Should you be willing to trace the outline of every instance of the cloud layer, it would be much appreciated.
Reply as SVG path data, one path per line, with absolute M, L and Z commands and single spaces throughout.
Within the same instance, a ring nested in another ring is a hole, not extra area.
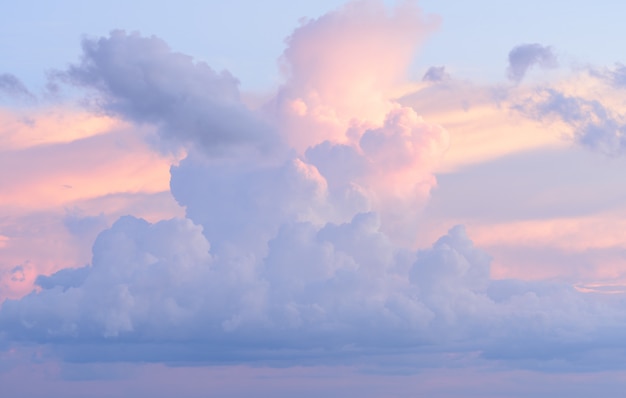
M 592 150 L 611 156 L 619 156 L 623 154 L 626 146 L 626 118 L 622 109 L 624 100 L 623 79 L 623 67 L 619 64 L 611 68 L 599 69 L 588 68 L 578 72 L 573 84 L 562 84 L 544 85 L 536 89 L 534 93 L 519 101 L 516 108 L 529 117 L 536 119 L 558 128 L 565 126 L 567 132 L 578 143 Z

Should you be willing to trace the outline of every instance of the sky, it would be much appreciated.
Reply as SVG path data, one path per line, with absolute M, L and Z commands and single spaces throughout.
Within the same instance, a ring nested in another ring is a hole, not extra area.
M 626 386 L 626 186 L 622 177 L 626 163 L 626 62 L 617 43 L 626 30 L 620 18 L 626 7 L 613 1 L 527 2 L 506 5 L 490 1 L 279 1 L 80 2 L 67 0 L 50 3 L 24 1 L 5 7 L 0 21 L 0 388 L 10 397 L 346 397 L 619 397 Z

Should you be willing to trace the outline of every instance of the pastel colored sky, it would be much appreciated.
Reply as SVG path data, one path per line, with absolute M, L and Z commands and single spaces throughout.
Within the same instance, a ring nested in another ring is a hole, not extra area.
M 81 2 L 68 0 L 49 3 L 22 1 L 3 8 L 0 25 L 0 391 L 10 397 L 249 397 L 346 397 L 621 397 L 626 386 L 626 183 L 626 68 L 619 44 L 626 31 L 622 20 L 626 7 L 613 1 L 525 2 L 504 5 L 493 1 L 280 1 Z

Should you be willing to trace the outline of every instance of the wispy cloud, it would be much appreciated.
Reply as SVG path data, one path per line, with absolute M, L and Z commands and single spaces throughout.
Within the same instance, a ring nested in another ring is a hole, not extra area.
M 36 98 L 28 89 L 15 75 L 8 73 L 2 73 L 0 76 L 0 94 L 4 94 L 6 96 L 13 97 L 19 99 L 27 99 L 32 100 Z

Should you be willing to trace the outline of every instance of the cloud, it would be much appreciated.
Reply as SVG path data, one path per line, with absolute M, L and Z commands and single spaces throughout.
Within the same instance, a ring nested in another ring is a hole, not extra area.
M 621 64 L 617 64 L 613 70 L 611 74 L 612 79 L 614 84 L 619 87 L 626 87 L 626 65 Z
M 605 104 L 601 100 L 582 96 L 571 95 L 553 88 L 545 88 L 534 98 L 528 100 L 519 106 L 520 110 L 530 116 L 539 120 L 545 120 L 556 119 L 561 121 L 571 129 L 573 137 L 577 142 L 584 146 L 610 156 L 621 155 L 626 147 L 626 119 L 622 113 Z
M 61 80 L 92 91 L 91 105 L 111 116 L 123 118 L 140 133 L 142 124 L 156 126 L 166 150 L 185 149 L 185 158 L 171 168 L 170 192 L 185 210 L 185 217 L 152 222 L 126 215 L 98 235 L 89 266 L 65 269 L 36 277 L 37 289 L 24 297 L 5 301 L 0 310 L 0 331 L 12 342 L 41 343 L 69 362 L 119 361 L 295 365 L 351 363 L 364 356 L 404 364 L 433 356 L 472 355 L 525 367 L 583 368 L 592 360 L 601 367 L 605 349 L 620 348 L 626 318 L 619 299 L 582 294 L 569 284 L 493 279 L 490 256 L 471 242 L 463 226 L 453 227 L 428 248 L 416 249 L 420 215 L 437 181 L 434 173 L 450 142 L 447 130 L 393 97 L 398 87 L 404 85 L 414 50 L 438 22 L 424 17 L 414 3 L 407 1 L 389 13 L 380 1 L 353 2 L 318 19 L 306 21 L 289 38 L 282 59 L 286 80 L 269 103 L 253 112 L 240 101 L 237 79 L 227 72 L 219 73 L 183 54 L 173 52 L 161 39 L 114 31 L 107 37 L 83 41 L 83 59 L 60 74 Z M 514 48 L 510 56 L 513 80 L 521 80 L 531 65 L 549 66 L 551 50 L 537 45 Z M 106 221 L 98 212 L 75 212 L 62 217 L 68 235 L 94 234 Z M 566 102 L 545 107 L 571 113 L 570 120 L 578 122 L 585 112 Z M 113 138 L 96 136 L 72 145 L 108 142 Z M 428 87 L 421 95 L 444 92 L 438 85 L 419 83 Z M 464 112 L 474 104 L 454 98 Z M 453 194 L 461 203 L 466 199 L 462 190 Z M 123 131 L 116 136 L 120 140 L 133 132 Z M 553 112 L 534 107 L 541 115 Z M 45 148 L 28 149 L 45 154 Z
M 96 107 L 109 114 L 116 115 L 136 123 L 146 123 L 158 126 L 160 136 L 167 141 L 185 145 L 194 145 L 210 153 L 219 153 L 234 146 L 248 145 L 266 151 L 276 144 L 276 138 L 271 128 L 241 103 L 237 80 L 228 72 L 216 72 L 203 62 L 195 62 L 192 57 L 171 51 L 165 42 L 155 37 L 143 37 L 136 33 L 128 34 L 117 29 L 107 37 L 83 40 L 82 61 L 57 74 L 57 78 L 69 83 L 94 90 L 96 96 L 93 100 Z
M 92 244 L 99 232 L 108 227 L 121 215 L 130 213 L 153 221 L 183 213 L 169 192 L 169 166 L 176 159 L 159 155 L 145 142 L 150 133 L 149 129 L 135 127 L 114 118 L 98 116 L 56 103 L 32 109 L 0 110 L 0 184 L 3 188 L 0 197 L 0 213 L 5 214 L 0 221 L 0 302 L 8 297 L 17 298 L 31 291 L 38 273 L 47 275 L 62 268 L 82 266 L 90 261 Z M 17 280 L 11 277 L 10 270 L 19 265 L 23 268 L 23 278 Z
M 450 79 L 450 75 L 445 71 L 445 66 L 432 66 L 427 70 L 422 79 L 422 81 L 431 82 L 439 82 L 444 81 Z
M 92 266 L 74 270 L 63 270 L 52 276 L 37 279 L 42 291 L 3 305 L 1 322 L 4 331 L 14 338 L 61 344 L 68 338 L 90 344 L 156 343 L 170 341 L 180 345 L 198 343 L 202 345 L 224 344 L 223 348 L 206 357 L 199 353 L 197 360 L 210 360 L 211 355 L 227 360 L 242 355 L 251 359 L 267 351 L 269 356 L 282 357 L 281 351 L 271 352 L 274 346 L 295 350 L 296 356 L 306 357 L 309 350 L 354 346 L 342 355 L 350 356 L 388 345 L 410 346 L 434 337 L 428 329 L 431 321 L 447 322 L 436 297 L 441 294 L 463 294 L 464 289 L 484 291 L 487 280 L 488 258 L 473 249 L 462 229 L 456 228 L 430 251 L 425 251 L 416 256 L 395 248 L 387 237 L 379 231 L 379 223 L 374 213 L 357 215 L 350 223 L 317 227 L 308 222 L 285 223 L 269 243 L 267 255 L 263 259 L 243 258 L 237 253 L 213 255 L 200 227 L 185 220 L 163 221 L 153 225 L 131 217 L 122 218 L 96 240 Z M 153 354 L 157 360 L 167 360 L 168 355 L 181 356 L 181 346 L 148 355 L 138 346 L 123 359 L 144 360 Z M 431 308 L 420 301 L 420 297 L 434 300 Z M 242 346 L 250 346 L 249 352 L 238 352 Z M 387 342 L 386 336 L 394 336 L 394 342 Z M 457 269 L 456 258 L 464 260 Z M 483 269 L 475 274 L 474 266 Z M 445 260 L 451 254 L 453 261 Z
M 622 88 L 626 87 L 626 66 L 620 63 L 616 63 L 612 68 L 605 68 L 604 70 L 592 69 L 589 71 L 591 75 L 603 79 L 612 86 L 618 88 Z
M 0 75 L 0 94 L 5 94 L 6 96 L 23 99 L 34 99 L 35 97 L 27 88 L 17 77 L 12 74 L 4 73 Z
M 534 66 L 537 65 L 543 68 L 553 68 L 558 65 L 556 56 L 550 46 L 543 46 L 537 43 L 533 43 L 531 44 L 524 44 L 514 47 L 509 53 L 508 57 L 509 65 L 507 69 L 507 74 L 509 79 L 515 82 L 520 82 L 524 77 L 528 70 Z
M 301 152 L 325 140 L 342 143 L 350 139 L 345 136 L 353 121 L 381 124 L 389 111 L 394 109 L 393 90 L 406 81 L 407 73 L 418 47 L 439 25 L 438 19 L 432 16 L 425 16 L 414 2 L 399 2 L 395 8 L 389 9 L 380 1 L 364 0 L 351 2 L 318 18 L 307 21 L 287 38 L 287 46 L 281 58 L 281 66 L 286 79 L 272 103 L 272 111 L 278 119 L 289 143 Z

